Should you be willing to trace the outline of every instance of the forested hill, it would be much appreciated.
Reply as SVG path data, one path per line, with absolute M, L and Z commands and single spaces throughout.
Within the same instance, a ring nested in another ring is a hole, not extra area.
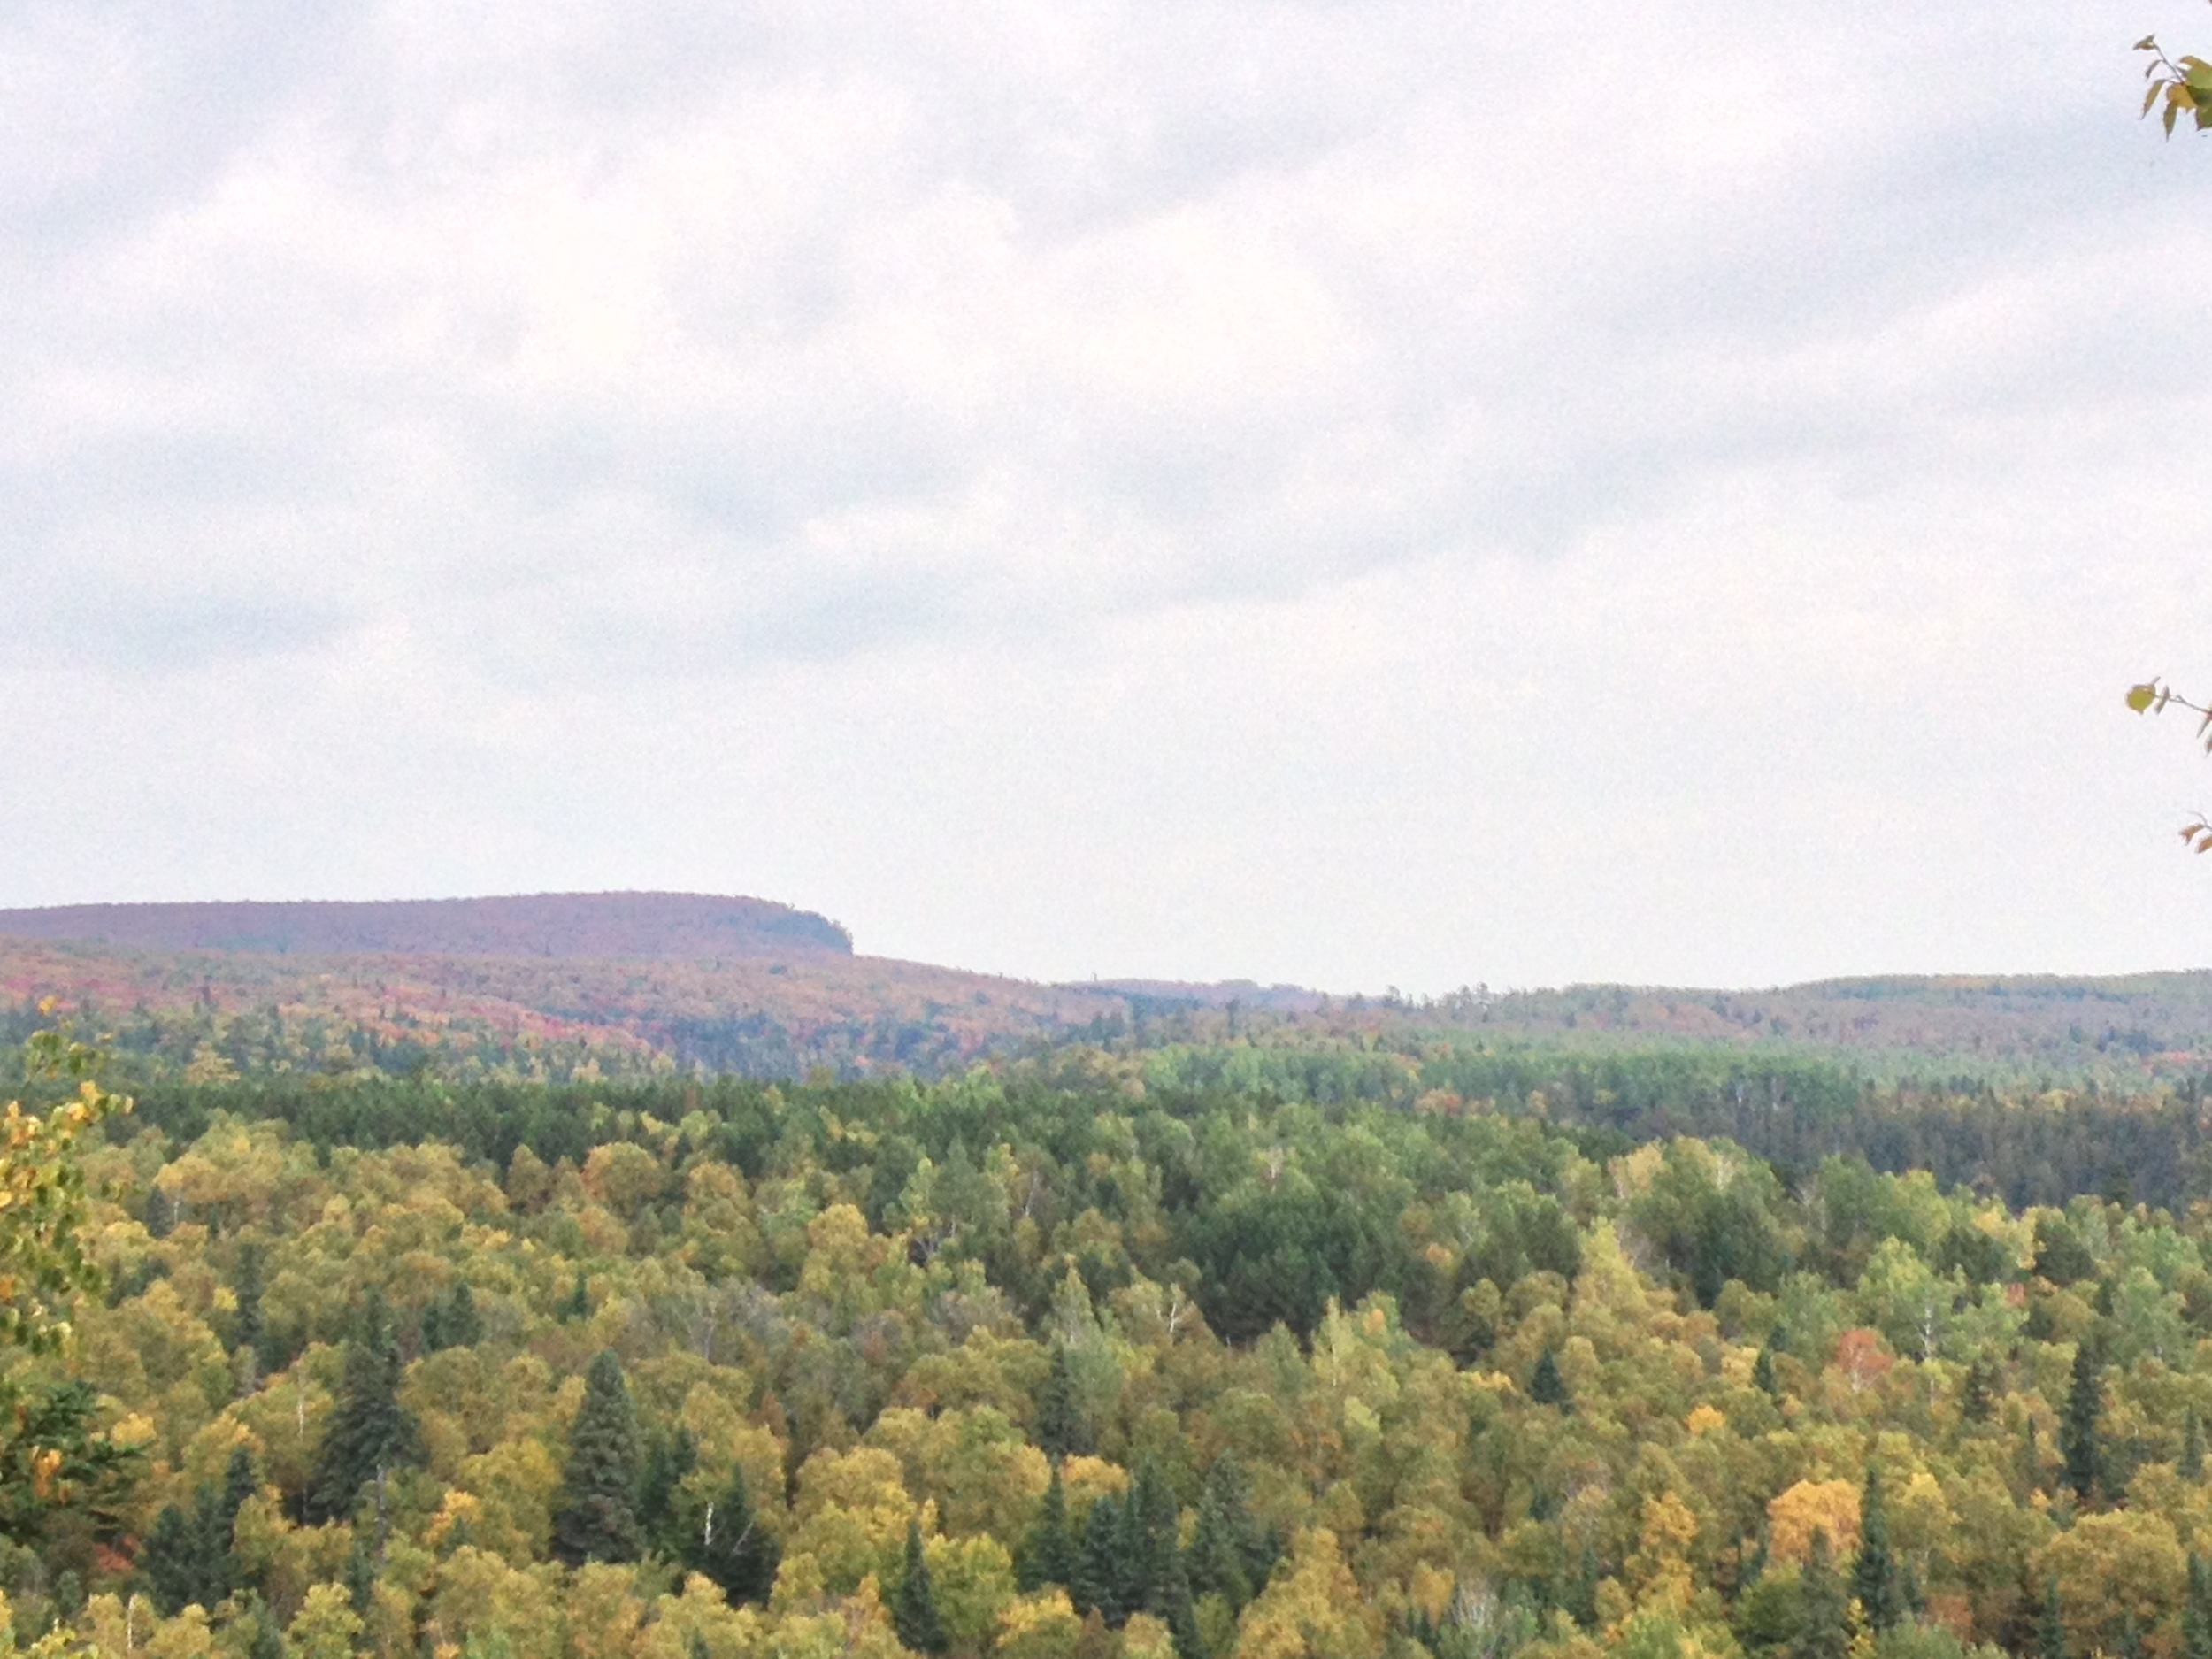
M 684 960 L 853 952 L 848 931 L 818 914 L 758 898 L 650 892 L 616 892 L 380 902 L 201 902 L 83 905 L 0 910 L 0 936 L 106 944 L 142 949 L 210 949 L 282 954 L 396 953 L 408 955 Z

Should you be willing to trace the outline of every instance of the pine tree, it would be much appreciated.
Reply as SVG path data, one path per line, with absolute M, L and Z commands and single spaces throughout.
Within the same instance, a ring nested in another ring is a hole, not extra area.
M 637 1560 L 641 1543 L 634 1499 L 638 1483 L 638 1449 L 634 1417 L 622 1368 L 612 1352 L 602 1352 L 588 1371 L 585 1395 L 569 1433 L 569 1457 L 553 1525 L 555 1555 L 572 1567 L 591 1561 L 619 1563 Z
M 1961 1398 L 1961 1414 L 1966 1421 L 1978 1424 L 1988 1421 L 1994 1409 L 1993 1369 L 1985 1359 L 1977 1357 L 1970 1365 L 1965 1378 Z
M 1087 1455 L 1093 1449 L 1087 1424 L 1081 1409 L 1064 1342 L 1054 1343 L 1048 1369 L 1036 1398 L 1036 1440 L 1048 1457 L 1057 1460 L 1071 1455 Z
M 1800 1583 L 1801 1626 L 1790 1647 L 1790 1659 L 1846 1659 L 1850 1648 L 1849 1610 L 1846 1586 L 1832 1563 L 1830 1544 L 1824 1531 L 1815 1530 Z
M 935 1602 L 918 1520 L 910 1520 L 902 1576 L 892 1603 L 893 1622 L 901 1644 L 913 1652 L 933 1655 L 944 1655 L 950 1644 Z
M 2101 1372 L 2090 1342 L 2085 1340 L 2078 1346 L 2073 1368 L 2071 1386 L 2060 1431 L 2065 1479 L 2080 1502 L 2087 1504 L 2098 1486 L 2101 1462 L 2099 1427 L 2101 1410 Z
M 2043 1599 L 2038 1628 L 2037 1650 L 2040 1659 L 2066 1659 L 2067 1649 L 2059 1590 L 2056 1578 L 2048 1581 Z
M 342 1581 L 347 1590 L 353 1610 L 357 1615 L 365 1617 L 370 1610 L 378 1574 L 376 1562 L 366 1538 L 357 1532 L 343 1571 Z
M 165 1617 L 173 1617 L 185 1606 L 201 1600 L 201 1552 L 190 1516 L 174 1503 L 165 1506 L 142 1547 L 141 1562 L 154 1604 Z
M 1774 1350 L 1770 1341 L 1760 1349 L 1754 1364 L 1752 1380 L 1755 1386 L 1772 1399 L 1779 1399 L 1780 1391 L 1774 1363 Z
M 680 1425 L 672 1433 L 657 1433 L 649 1439 L 639 1481 L 635 1509 L 640 1534 L 645 1548 L 665 1558 L 680 1558 L 690 1530 L 684 1517 L 679 1513 L 679 1486 L 696 1466 L 696 1440 L 688 1429 Z
M 1889 1547 L 1880 1477 L 1878 1467 L 1869 1466 L 1862 1502 L 1862 1542 L 1852 1575 L 1852 1589 L 1871 1629 L 1878 1635 L 1897 1624 L 1904 1612 L 1902 1586 L 1898 1568 Z
M 773 1586 L 780 1558 L 780 1545 L 759 1521 L 741 1469 L 736 1469 L 722 1494 L 707 1507 L 685 1555 L 685 1564 L 692 1571 L 703 1572 L 718 1585 L 733 1603 L 765 1602 Z
M 381 1480 L 390 1469 L 413 1462 L 419 1455 L 418 1425 L 397 1402 L 402 1362 L 387 1320 L 381 1294 L 373 1289 L 366 1301 L 359 1335 L 347 1344 L 338 1397 L 311 1474 L 304 1508 L 311 1524 L 348 1517 L 365 1486 Z
M 1548 1349 L 1540 1356 L 1532 1373 L 1529 1388 L 1529 1397 L 1534 1403 L 1556 1406 L 1564 1409 L 1570 1402 L 1568 1392 L 1553 1354 Z
M 265 1338 L 261 1306 L 264 1291 L 264 1256 L 259 1246 L 250 1242 L 241 1248 L 234 1287 L 236 1308 L 233 1326 L 233 1349 L 244 1348 L 258 1356 Z
M 589 1293 L 585 1273 L 580 1268 L 572 1292 L 558 1310 L 557 1317 L 563 1323 L 588 1319 L 590 1314 Z
M 2023 1491 L 2031 1495 L 2042 1488 L 2042 1461 L 2036 1420 L 2031 1416 L 2026 1418 L 2021 1455 L 2021 1477 Z
M 2200 1420 L 2194 1406 L 2188 1409 L 2185 1419 L 2180 1473 L 2185 1480 L 2194 1483 L 2201 1481 L 2205 1447 Z
M 2188 1557 L 2187 1596 L 2183 1615 L 2181 1659 L 2212 1659 L 2212 1578 L 2202 1557 L 2192 1550 Z
M 1097 1611 L 1109 1627 L 1118 1627 L 1127 1610 L 1119 1599 L 1122 1572 L 1118 1557 L 1120 1542 L 1122 1505 L 1110 1494 L 1102 1494 L 1094 1503 L 1087 1517 L 1076 1583 L 1071 1585 L 1071 1599 L 1079 1611 Z
M 1076 1548 L 1069 1526 L 1061 1462 L 1055 1460 L 1038 1519 L 1020 1555 L 1018 1585 L 1025 1593 L 1033 1593 L 1052 1583 L 1067 1587 L 1076 1575 Z
M 472 1289 L 466 1279 L 456 1283 L 449 1294 L 444 1316 L 444 1335 L 449 1347 L 472 1348 L 483 1341 L 482 1320 L 475 1306 Z

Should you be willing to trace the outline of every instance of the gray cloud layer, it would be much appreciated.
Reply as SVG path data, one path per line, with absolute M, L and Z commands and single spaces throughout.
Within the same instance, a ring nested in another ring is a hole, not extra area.
M 871 948 L 1028 972 L 1260 973 L 1341 985 L 1617 977 L 1755 980 L 1865 968 L 2115 966 L 2202 960 L 2203 888 L 2159 837 L 2200 789 L 2179 735 L 2120 725 L 2116 691 L 2139 671 L 2204 662 L 2204 396 L 2184 361 L 2201 327 L 2211 150 L 2132 123 L 2127 41 L 2200 20 L 2036 3 L 2006 15 L 1819 3 L 1780 17 L 1678 3 L 1559 12 L 1531 4 L 870 6 L 20 6 L 0 29 L 0 693 L 24 715 L 0 741 L 0 902 L 673 885 L 757 892 L 833 911 Z

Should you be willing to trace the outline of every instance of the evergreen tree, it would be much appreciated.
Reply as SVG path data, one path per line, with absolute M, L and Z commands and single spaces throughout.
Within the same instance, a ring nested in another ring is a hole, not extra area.
M 2118 1659 L 2145 1659 L 2141 1632 L 2136 1615 L 2131 1612 L 2125 1617 L 2118 1649 Z
M 657 1433 L 649 1439 L 639 1482 L 635 1509 L 640 1536 L 646 1548 L 664 1558 L 680 1559 L 691 1529 L 679 1510 L 680 1486 L 696 1466 L 696 1440 L 687 1427 L 679 1425 L 672 1433 Z
M 950 1644 L 935 1601 L 918 1520 L 910 1520 L 902 1576 L 892 1603 L 893 1624 L 902 1645 L 913 1652 L 932 1655 L 944 1655 Z
M 343 1571 L 343 1580 L 353 1610 L 357 1615 L 365 1617 L 371 1609 L 377 1576 L 377 1565 L 365 1537 L 357 1531 Z
M 591 1312 L 588 1283 L 584 1271 L 579 1269 L 573 1290 L 559 1309 L 557 1316 L 564 1323 L 588 1319 Z
M 1529 1388 L 1529 1397 L 1534 1403 L 1566 1408 L 1569 1403 L 1569 1394 L 1552 1351 L 1547 1349 L 1540 1357 L 1532 1373 Z
M 1770 1341 L 1760 1348 L 1754 1364 L 1752 1380 L 1755 1386 L 1772 1399 L 1779 1399 L 1780 1391 L 1774 1363 L 1774 1349 Z
M 2185 1479 L 2193 1483 L 2201 1481 L 2205 1448 L 2201 1424 L 2197 1409 L 2193 1406 L 2188 1409 L 2185 1419 L 2180 1472 Z
M 241 1248 L 233 1290 L 237 1306 L 233 1323 L 233 1350 L 242 1348 L 253 1351 L 258 1356 L 265 1337 L 261 1306 L 264 1291 L 264 1263 L 261 1247 L 249 1242 Z
M 2036 1420 L 2031 1416 L 2026 1418 L 2021 1455 L 2021 1482 L 2024 1492 L 2031 1495 L 2042 1488 L 2042 1461 Z
M 780 1559 L 780 1545 L 759 1520 L 741 1469 L 736 1469 L 722 1495 L 709 1504 L 690 1541 L 684 1563 L 691 1570 L 707 1574 L 733 1603 L 764 1602 L 772 1591 Z
M 1033 1593 L 1050 1584 L 1068 1586 L 1077 1575 L 1076 1548 L 1069 1526 L 1061 1462 L 1055 1460 L 1039 1517 L 1022 1550 L 1018 1568 L 1018 1584 L 1024 1593 Z
M 641 1541 L 634 1504 L 638 1483 L 637 1435 L 633 1409 L 621 1365 L 612 1352 L 602 1352 L 593 1362 L 587 1375 L 585 1397 L 569 1432 L 569 1457 L 553 1525 L 555 1555 L 574 1567 L 588 1561 L 619 1563 L 637 1560 Z
M 1093 1450 L 1091 1435 L 1079 1402 L 1064 1342 L 1053 1344 L 1049 1367 L 1036 1397 L 1036 1442 L 1048 1458 L 1057 1460 L 1071 1455 L 1087 1455 Z
M 1852 1589 L 1871 1629 L 1878 1635 L 1897 1625 L 1904 1612 L 1903 1589 L 1899 1571 L 1889 1547 L 1879 1470 L 1870 1463 L 1862 1502 L 1862 1542 L 1852 1575 Z
M 1799 1631 L 1790 1646 L 1790 1659 L 1846 1659 L 1850 1648 L 1849 1610 L 1846 1585 L 1833 1566 L 1830 1544 L 1824 1531 L 1815 1530 L 1800 1583 L 1801 1620 Z
M 365 1302 L 360 1334 L 347 1343 L 339 1394 L 310 1479 L 304 1507 L 311 1524 L 347 1518 L 365 1486 L 381 1482 L 392 1468 L 414 1462 L 419 1455 L 419 1427 L 396 1400 L 403 1364 L 386 1317 L 381 1293 L 372 1289 Z
M 2067 1648 L 2065 1632 L 2062 1617 L 2061 1597 L 2056 1579 L 2053 1578 L 2048 1582 L 2043 1597 L 2037 1638 L 2037 1650 L 2040 1659 L 2066 1659 Z
M 1965 1378 L 1961 1398 L 1961 1413 L 1964 1420 L 1977 1424 L 1987 1422 L 1994 1410 L 1993 1368 L 1987 1360 L 1978 1356 L 1970 1363 Z
M 2071 1386 L 2061 1427 L 2062 1452 L 2064 1462 L 2064 1477 L 2078 1501 L 2087 1504 L 2098 1485 L 2101 1463 L 2099 1428 L 2101 1409 L 2101 1370 L 2087 1340 L 2078 1345 L 2073 1368 Z
M 2187 1594 L 2183 1613 L 2181 1659 L 2212 1659 L 2212 1577 L 2203 1558 L 2193 1550 L 2188 1556 Z
M 472 1348 L 483 1341 L 482 1320 L 474 1304 L 472 1291 L 468 1282 L 464 1279 L 456 1283 L 449 1296 L 443 1322 L 445 1340 L 449 1347 Z
M 1118 1627 L 1127 1609 L 1119 1599 L 1123 1573 L 1118 1558 L 1120 1542 L 1122 1505 L 1110 1494 L 1102 1494 L 1094 1503 L 1087 1517 L 1076 1583 L 1071 1585 L 1071 1598 L 1079 1612 L 1096 1611 L 1109 1627 Z
M 173 1617 L 185 1606 L 197 1601 L 205 1605 L 202 1586 L 202 1548 L 190 1516 L 174 1503 L 164 1507 L 142 1547 L 140 1564 L 147 1578 L 149 1591 L 157 1608 L 164 1617 Z

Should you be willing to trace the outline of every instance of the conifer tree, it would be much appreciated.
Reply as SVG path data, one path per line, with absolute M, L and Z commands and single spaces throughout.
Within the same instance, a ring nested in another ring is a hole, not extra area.
M 2033 1416 L 2026 1417 L 2021 1455 L 2021 1482 L 2024 1491 L 2032 1495 L 2042 1487 L 2042 1461 L 2037 1425 Z
M 1036 1399 L 1036 1441 L 1048 1457 L 1057 1460 L 1071 1455 L 1087 1455 L 1093 1449 L 1088 1427 L 1080 1406 L 1064 1342 L 1054 1342 L 1049 1366 Z
M 1079 1611 L 1096 1611 L 1110 1628 L 1120 1625 L 1127 1609 L 1119 1598 L 1123 1574 L 1119 1560 L 1122 1505 L 1110 1493 L 1095 1499 L 1087 1517 L 1076 1583 L 1070 1586 L 1072 1599 Z
M 1569 1403 L 1569 1394 L 1553 1353 L 1548 1348 L 1540 1357 L 1532 1376 L 1528 1396 L 1534 1403 L 1566 1408 Z
M 1755 1362 L 1752 1377 L 1754 1386 L 1772 1399 L 1778 1399 L 1780 1391 L 1775 1368 L 1773 1346 L 1770 1341 L 1761 1348 Z
M 638 1559 L 641 1540 L 634 1503 L 638 1480 L 637 1434 L 631 1401 L 619 1362 L 611 1351 L 600 1353 L 587 1373 L 585 1396 L 569 1432 L 569 1457 L 553 1525 L 555 1554 L 569 1566 L 591 1561 L 621 1563 Z
M 591 1313 L 588 1282 L 584 1271 L 580 1269 L 571 1294 L 561 1306 L 557 1316 L 564 1323 L 587 1319 Z
M 2181 1659 L 2212 1659 L 2212 1578 L 2203 1557 L 2193 1551 L 2188 1555 L 2187 1591 L 2183 1615 Z
M 780 1545 L 758 1519 L 741 1468 L 734 1471 L 721 1495 L 706 1507 L 685 1557 L 685 1565 L 710 1578 L 733 1603 L 764 1602 L 772 1589 L 780 1559 Z
M 1848 1599 L 1843 1580 L 1833 1566 L 1830 1543 L 1824 1530 L 1814 1531 L 1800 1583 L 1801 1625 L 1790 1648 L 1790 1659 L 1846 1659 L 1851 1646 Z
M 413 1462 L 419 1455 L 418 1426 L 396 1399 L 402 1371 L 401 1359 L 387 1319 L 381 1293 L 373 1289 L 366 1300 L 359 1334 L 347 1344 L 338 1396 L 311 1475 L 304 1505 L 309 1521 L 318 1524 L 347 1517 L 365 1486 L 381 1483 L 391 1469 Z
M 482 1320 L 475 1306 L 472 1288 L 466 1279 L 457 1281 L 449 1294 L 444 1317 L 444 1337 L 449 1347 L 472 1348 L 483 1341 Z
M 2088 1503 L 2098 1485 L 2101 1460 L 2099 1432 L 2101 1405 L 2101 1372 L 2090 1342 L 2085 1340 L 2078 1345 L 2072 1372 L 2071 1386 L 2061 1426 L 2062 1451 L 2066 1481 L 2080 1502 Z
M 2054 1577 L 2047 1583 L 2042 1602 L 2038 1629 L 2037 1650 L 2040 1659 L 2066 1659 L 2067 1647 L 2057 1580 Z
M 261 1305 L 264 1291 L 264 1271 L 263 1253 L 258 1244 L 248 1243 L 241 1248 L 233 1290 L 236 1306 L 233 1326 L 233 1349 L 244 1348 L 259 1356 L 265 1338 Z
M 2193 1406 L 2186 1411 L 2180 1473 L 2185 1480 L 2194 1483 L 2201 1482 L 2205 1448 L 2201 1423 L 2196 1409 Z
M 1986 1360 L 1978 1356 L 1970 1363 L 1965 1378 L 1961 1398 L 1961 1414 L 1966 1421 L 1978 1424 L 1988 1421 L 1994 1409 L 1993 1369 Z
M 354 1614 L 364 1617 L 369 1612 L 377 1579 L 377 1565 L 365 1537 L 357 1531 L 343 1571 L 343 1580 Z
M 1069 1526 L 1061 1462 L 1054 1461 L 1048 1483 L 1037 1521 L 1025 1541 L 1019 1562 L 1018 1584 L 1024 1593 L 1033 1593 L 1052 1583 L 1068 1587 L 1076 1576 L 1076 1548 Z
M 655 1433 L 649 1440 L 639 1480 L 635 1508 L 640 1535 L 645 1548 L 665 1558 L 680 1558 L 690 1530 L 684 1517 L 679 1513 L 679 1486 L 696 1466 L 696 1442 L 687 1427 L 679 1425 L 672 1433 Z
M 904 1570 L 892 1604 L 893 1623 L 901 1643 L 913 1652 L 932 1655 L 944 1655 L 950 1644 L 934 1598 L 918 1520 L 910 1520 L 905 1554 Z
M 1852 1576 L 1852 1589 L 1871 1629 L 1878 1635 L 1894 1627 L 1904 1613 L 1901 1578 L 1889 1546 L 1879 1469 L 1870 1463 L 1862 1500 L 1862 1541 Z

